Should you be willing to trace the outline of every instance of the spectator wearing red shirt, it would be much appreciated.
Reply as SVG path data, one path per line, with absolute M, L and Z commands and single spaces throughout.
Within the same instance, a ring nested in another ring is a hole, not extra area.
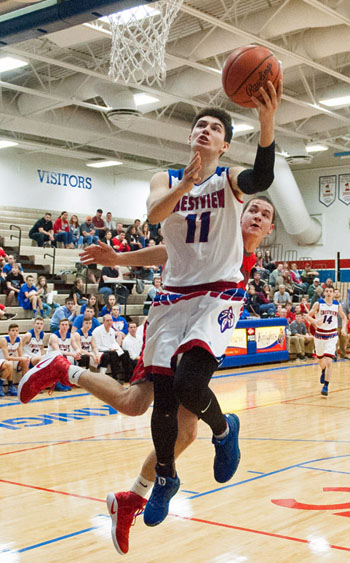
M 56 220 L 53 225 L 54 236 L 55 242 L 63 242 L 66 249 L 67 248 L 74 248 L 73 242 L 73 237 L 68 221 L 68 212 L 63 211 L 60 216 Z
M 127 252 L 131 251 L 131 248 L 126 239 L 125 231 L 121 231 L 118 236 L 112 239 L 112 243 L 113 247 L 116 252 Z
M 102 217 L 103 212 L 102 209 L 97 209 L 96 214 L 92 219 L 93 224 L 95 228 L 96 233 L 101 240 L 105 237 L 105 233 L 108 228 L 109 227 L 106 227 L 105 223 Z
M 286 303 L 285 307 L 287 312 L 286 315 L 286 316 L 288 323 L 289 324 L 295 320 L 295 314 L 292 309 L 292 303 Z

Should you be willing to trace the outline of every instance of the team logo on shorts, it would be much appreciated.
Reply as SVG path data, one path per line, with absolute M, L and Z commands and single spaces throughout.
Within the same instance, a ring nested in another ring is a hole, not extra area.
M 229 309 L 224 310 L 219 314 L 218 318 L 218 322 L 220 325 L 220 329 L 222 333 L 226 330 L 230 329 L 234 326 L 235 316 L 233 312 L 232 307 L 227 308 Z

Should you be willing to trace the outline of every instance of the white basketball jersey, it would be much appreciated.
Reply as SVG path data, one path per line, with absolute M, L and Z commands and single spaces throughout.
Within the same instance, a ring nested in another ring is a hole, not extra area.
M 92 332 L 89 331 L 87 337 L 85 337 L 81 329 L 80 329 L 76 332 L 80 335 L 81 349 L 84 351 L 82 352 L 88 353 L 92 351 L 91 343 L 92 337 Z
M 31 334 L 31 338 L 28 344 L 24 346 L 23 350 L 25 355 L 30 357 L 34 357 L 41 354 L 41 352 L 43 344 L 44 333 L 45 332 L 41 331 L 38 340 L 35 335 L 34 329 L 32 329 L 28 332 Z
M 4 336 L 5 340 L 7 341 L 8 353 L 9 356 L 15 356 L 21 341 L 20 337 L 18 335 L 16 338 L 15 342 L 12 344 L 9 336 Z M 0 348 L 0 359 L 5 359 L 2 350 L 2 348 Z
M 71 351 L 71 344 L 70 346 L 71 341 L 71 337 L 70 332 L 67 332 L 66 337 L 63 341 L 58 330 L 54 334 L 57 336 L 59 349 L 62 352 L 66 352 L 66 353 Z M 54 351 L 50 344 L 49 344 L 48 348 L 48 352 L 53 351 Z
M 162 276 L 164 286 L 170 286 L 181 287 L 212 283 L 219 281 L 238 282 L 243 278 L 240 269 L 243 257 L 243 245 L 240 222 L 243 202 L 237 199 L 232 191 L 228 177 L 228 168 L 218 167 L 215 173 L 202 183 L 194 186 L 190 192 L 182 196 L 171 215 L 162 222 L 161 227 L 167 250 L 168 258 Z M 169 170 L 169 189 L 175 188 L 182 179 L 184 170 Z
M 316 316 L 316 321 L 318 325 L 316 329 L 316 336 L 321 335 L 330 336 L 337 333 L 338 323 L 338 311 L 339 305 L 338 301 L 334 300 L 331 305 L 328 305 L 324 299 L 320 299 L 318 303 L 319 303 L 319 310 Z

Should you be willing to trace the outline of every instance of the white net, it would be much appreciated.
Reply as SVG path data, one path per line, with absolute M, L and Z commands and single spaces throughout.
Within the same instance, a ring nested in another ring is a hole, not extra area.
M 122 80 L 127 83 L 132 82 L 138 84 L 146 82 L 149 86 L 164 81 L 166 76 L 165 49 L 169 34 L 170 27 L 182 5 L 183 0 L 160 0 L 150 5 L 144 5 L 117 13 L 109 16 L 112 34 L 112 45 L 110 57 L 110 67 L 109 74 L 115 81 Z

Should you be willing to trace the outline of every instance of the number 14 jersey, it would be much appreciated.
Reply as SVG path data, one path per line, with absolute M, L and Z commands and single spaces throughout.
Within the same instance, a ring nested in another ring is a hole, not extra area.
M 331 305 L 327 304 L 324 299 L 319 299 L 319 309 L 316 318 L 317 323 L 316 334 L 317 337 L 329 337 L 337 335 L 338 322 L 338 318 L 339 302 L 334 299 Z

